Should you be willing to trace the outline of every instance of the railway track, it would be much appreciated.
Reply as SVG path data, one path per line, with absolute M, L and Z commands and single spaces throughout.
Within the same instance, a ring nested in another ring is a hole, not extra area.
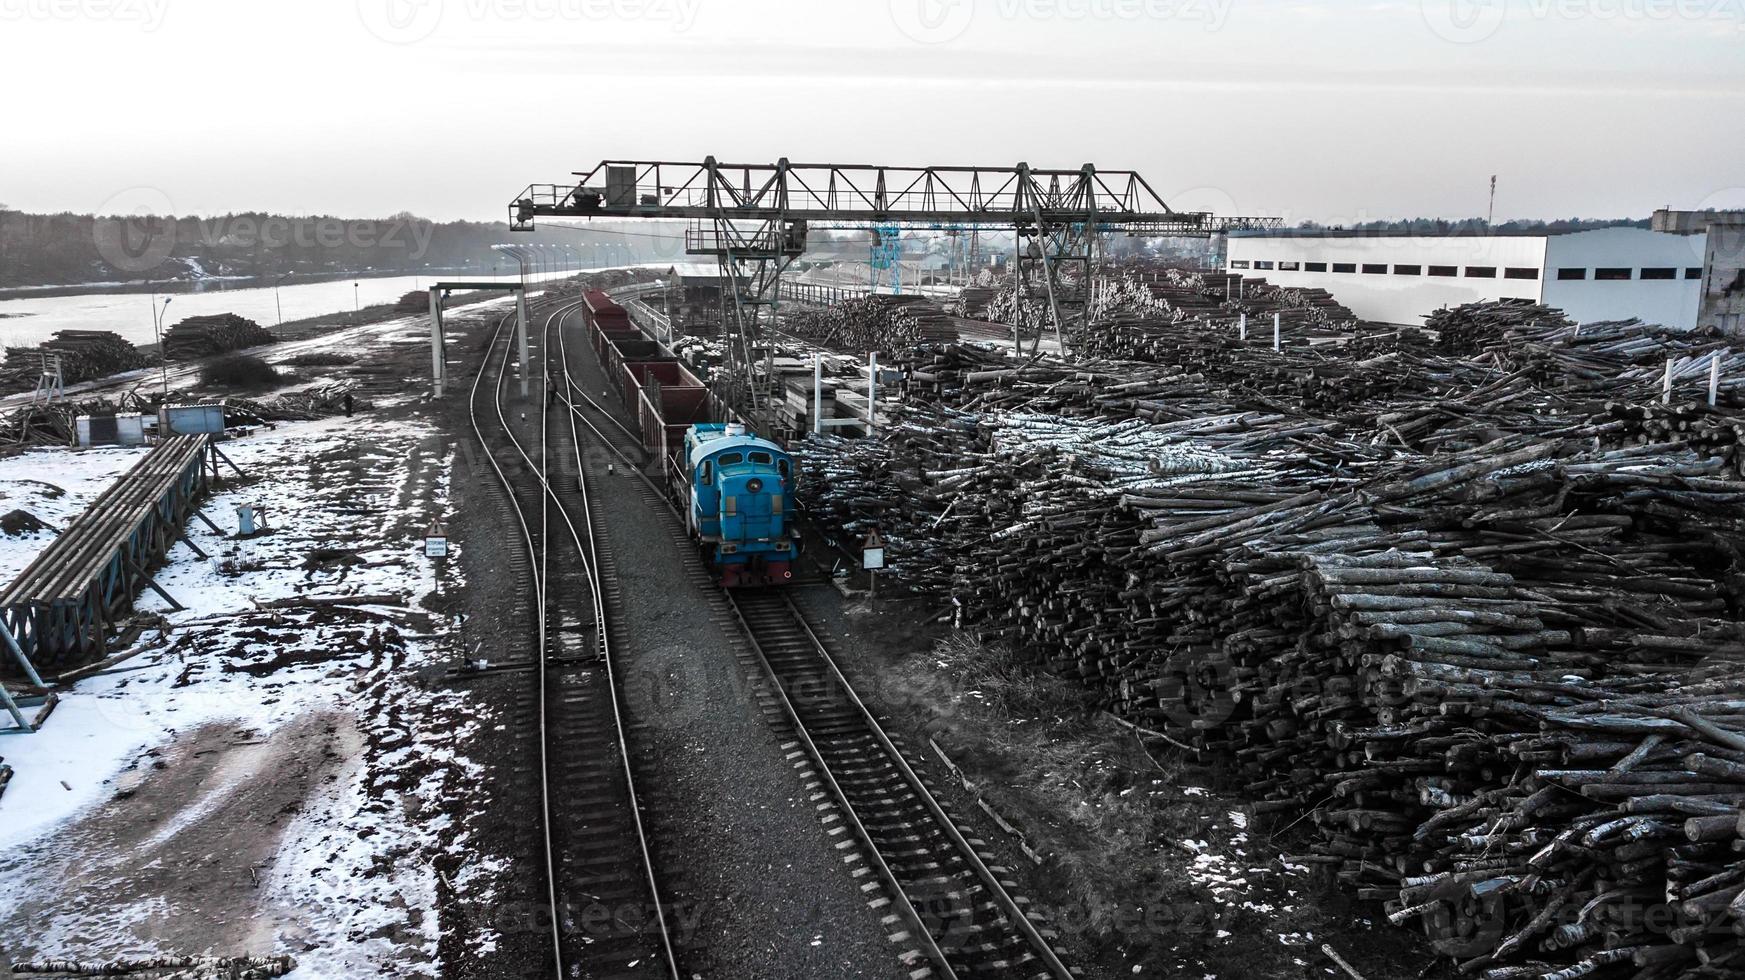
M 560 978 L 678 978 L 676 958 L 638 800 L 614 662 L 611 559 L 596 528 L 575 414 L 553 408 L 542 390 L 537 401 L 513 404 L 507 389 L 511 382 L 512 316 L 499 319 L 485 363 L 474 382 L 469 403 L 472 427 L 511 506 L 527 560 L 525 568 L 533 593 L 540 831 L 549 917 L 547 974 Z M 579 304 L 541 305 L 533 319 L 543 318 L 542 358 L 562 348 L 562 324 Z
M 696 558 L 681 520 L 662 487 L 643 471 L 641 441 L 569 374 L 566 361 L 566 386 L 562 395 L 571 415 L 641 478 L 645 499 L 666 511 L 673 540 L 691 560 L 694 581 L 736 622 L 767 681 L 778 716 L 771 720 L 791 733 L 810 759 L 812 773 L 828 793 L 890 898 L 887 924 L 902 928 L 893 936 L 914 943 L 907 957 L 914 976 L 1070 979 L 1074 976 L 1047 934 L 1012 893 L 1016 887 L 982 842 L 965 834 L 839 668 L 829 649 L 785 590 L 719 590 Z

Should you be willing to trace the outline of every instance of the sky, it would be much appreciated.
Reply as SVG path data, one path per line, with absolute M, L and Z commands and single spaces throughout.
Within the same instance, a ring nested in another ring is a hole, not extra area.
M 1343 223 L 1383 218 L 1483 216 L 1492 174 L 1498 175 L 1497 218 L 1645 217 L 1655 208 L 1745 205 L 1745 0 L 246 0 L 0 0 L 0 78 L 7 94 L 0 138 L 0 204 L 31 211 L 210 214 L 247 210 L 368 217 L 408 211 L 433 219 L 497 219 L 526 184 L 559 182 L 606 159 L 830 162 L 1136 169 L 1177 209 Z

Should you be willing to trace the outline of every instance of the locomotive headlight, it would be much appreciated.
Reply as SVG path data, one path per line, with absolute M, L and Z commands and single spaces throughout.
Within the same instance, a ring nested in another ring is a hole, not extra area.
M 753 478 L 746 483 L 746 488 L 749 493 L 759 493 L 762 489 L 764 484 L 762 480 L 758 478 Z

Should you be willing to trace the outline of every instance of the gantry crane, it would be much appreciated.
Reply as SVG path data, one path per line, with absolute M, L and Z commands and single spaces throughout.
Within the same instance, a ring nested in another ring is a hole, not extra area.
M 1011 167 L 899 167 L 835 164 L 725 164 L 710 156 L 700 163 L 606 160 L 563 184 L 531 184 L 510 205 L 511 231 L 531 231 L 539 217 L 685 220 L 691 223 L 684 236 L 688 254 L 716 256 L 723 276 L 722 320 L 734 390 L 727 397 L 757 415 L 761 406 L 755 378 L 754 348 L 774 310 L 781 273 L 804 252 L 809 228 L 820 225 L 874 230 L 949 225 L 1010 228 L 1019 236 L 1017 274 L 1020 291 L 1039 269 L 1057 334 L 1064 350 L 1068 304 L 1061 270 L 1078 265 L 1080 283 L 1088 283 L 1100 234 L 1111 232 L 1150 236 L 1206 236 L 1231 230 L 1276 227 L 1280 219 L 1217 217 L 1209 213 L 1173 211 L 1138 173 L 1124 170 L 1102 171 L 1088 164 L 1076 170 L 1033 169 L 1023 162 Z M 1078 312 L 1087 328 L 1091 305 L 1087 300 Z

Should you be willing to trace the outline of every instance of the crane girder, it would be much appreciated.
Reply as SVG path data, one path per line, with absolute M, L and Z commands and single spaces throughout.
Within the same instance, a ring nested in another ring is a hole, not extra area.
M 701 163 L 609 160 L 576 175 L 571 183 L 529 185 L 510 206 L 511 230 L 532 230 L 538 217 L 825 222 L 924 226 L 943 223 L 1021 227 L 1091 224 L 1099 231 L 1157 235 L 1206 235 L 1222 231 L 1279 226 L 1277 218 L 1236 218 L 1170 208 L 1137 171 L 1098 169 L 1088 164 L 1076 170 L 1035 169 L 1021 163 L 1011 167 L 898 167 L 834 164 L 724 164 L 709 158 Z

